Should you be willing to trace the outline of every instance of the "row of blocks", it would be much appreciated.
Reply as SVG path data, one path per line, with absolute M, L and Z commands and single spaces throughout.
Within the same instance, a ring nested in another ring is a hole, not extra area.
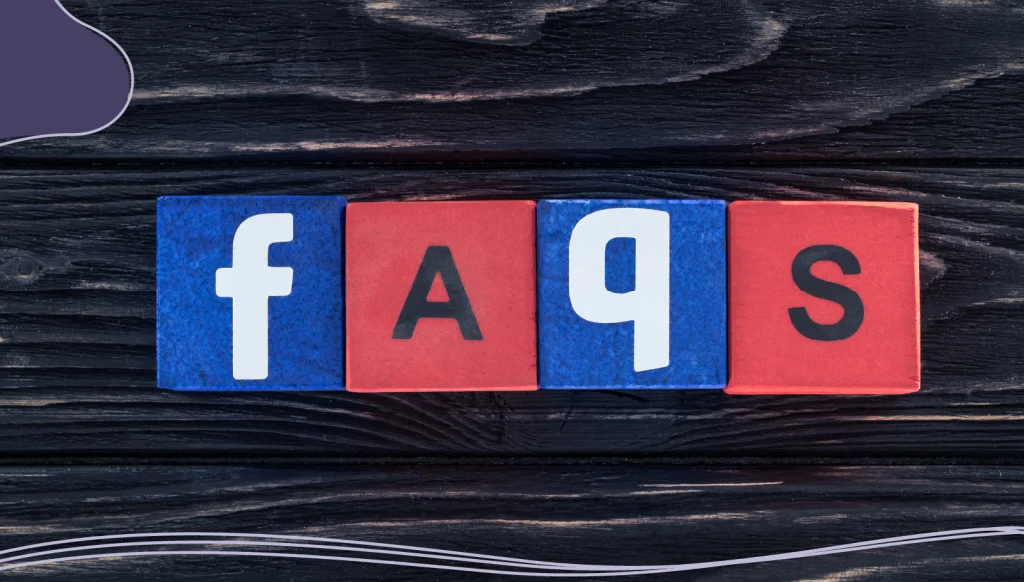
M 904 203 L 674 200 L 602 200 L 390 202 L 349 203 L 337 196 L 180 196 L 158 201 L 158 386 L 178 390 L 346 390 L 358 392 L 475 391 L 557 389 L 722 389 L 735 394 L 896 394 L 916 391 L 921 383 L 917 205 Z

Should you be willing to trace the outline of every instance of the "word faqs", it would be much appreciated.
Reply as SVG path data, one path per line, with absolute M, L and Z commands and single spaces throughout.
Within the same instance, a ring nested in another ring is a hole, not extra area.
M 834 202 L 726 202 L 710 200 L 590 200 L 350 203 L 336 196 L 185 196 L 160 198 L 158 205 L 158 386 L 180 390 L 347 390 L 357 392 L 475 391 L 557 389 L 722 389 L 731 394 L 896 394 L 916 391 L 921 383 L 917 205 L 902 203 Z

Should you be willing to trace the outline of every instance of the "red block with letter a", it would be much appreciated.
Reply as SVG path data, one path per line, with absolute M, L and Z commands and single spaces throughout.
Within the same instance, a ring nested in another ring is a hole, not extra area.
M 920 330 L 917 204 L 903 203 L 827 202 L 736 202 L 728 207 L 729 343 L 729 382 L 725 392 L 732 394 L 897 394 L 918 391 L 920 384 Z
M 346 317 L 347 390 L 355 392 L 391 392 L 537 390 L 535 203 L 531 201 L 491 201 L 487 202 L 390 202 L 350 203 L 346 210 Z

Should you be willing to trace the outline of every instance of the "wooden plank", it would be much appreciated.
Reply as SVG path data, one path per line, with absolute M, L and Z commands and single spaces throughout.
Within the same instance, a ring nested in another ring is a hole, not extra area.
M 906 467 L 814 466 L 699 468 L 669 465 L 441 465 L 379 466 L 26 466 L 0 469 L 0 550 L 87 536 L 179 532 L 297 535 L 415 546 L 522 559 L 623 566 L 657 565 L 746 558 L 892 537 L 971 528 L 1018 526 L 1024 523 L 1024 471 L 1018 467 L 966 466 L 910 466 Z M 1024 537 L 1019 535 L 945 541 L 674 574 L 640 576 L 652 580 L 1018 580 L 1024 563 Z M 76 561 L 3 572 L 15 579 L 78 580 L 172 579 L 415 580 L 477 580 L 481 576 L 397 566 L 275 558 L 212 556 L 163 556 Z M 320 551 L 324 554 L 426 561 L 415 557 Z M 96 549 L 102 551 L 181 550 L 183 546 L 160 546 Z M 266 547 L 191 546 L 201 550 L 274 550 Z M 132 540 L 104 540 L 91 543 L 118 543 Z M 191 534 L 176 541 L 199 539 Z M 26 552 L 2 555 L 5 560 Z M 76 554 L 38 556 L 42 559 Z
M 0 454 L 11 455 L 272 455 L 302 456 L 425 455 L 668 455 L 712 457 L 975 457 L 1016 460 L 1022 445 L 1024 315 L 1021 282 L 1024 271 L 1024 170 L 778 168 L 774 169 L 490 170 L 465 171 L 377 170 L 258 166 L 232 169 L 68 169 L 56 174 L 45 167 L 1 172 L 2 205 L 0 210 Z M 894 200 L 921 204 L 923 385 L 921 393 L 900 397 L 743 397 L 675 391 L 500 394 L 193 394 L 155 389 L 154 252 L 154 198 L 162 193 L 340 193 L 353 199 L 410 198 L 510 198 L 607 196 Z
M 31 142 L 3 149 L 2 158 L 130 158 L 291 157 L 338 160 L 547 160 L 576 159 L 684 161 L 836 159 L 1021 159 L 1024 155 L 1024 77 L 1024 12 L 1015 0 L 886 2 L 801 0 L 786 2 L 752 0 L 637 3 L 603 0 L 551 2 L 516 0 L 497 7 L 426 0 L 367 1 L 182 0 L 168 5 L 138 0 L 66 0 L 70 12 L 113 36 L 133 60 L 137 81 L 134 102 L 116 126 L 91 137 Z

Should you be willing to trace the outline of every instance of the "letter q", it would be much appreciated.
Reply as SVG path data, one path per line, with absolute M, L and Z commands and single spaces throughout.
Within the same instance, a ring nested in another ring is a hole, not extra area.
M 594 323 L 613 323 L 634 322 L 633 368 L 637 372 L 666 367 L 670 364 L 670 214 L 663 211 L 638 208 L 616 208 L 597 211 L 582 218 L 575 226 L 570 238 L 568 256 L 568 281 L 570 305 L 581 318 Z M 635 240 L 635 285 L 632 291 L 621 293 L 608 291 L 605 279 L 606 245 L 615 238 L 631 238 Z

